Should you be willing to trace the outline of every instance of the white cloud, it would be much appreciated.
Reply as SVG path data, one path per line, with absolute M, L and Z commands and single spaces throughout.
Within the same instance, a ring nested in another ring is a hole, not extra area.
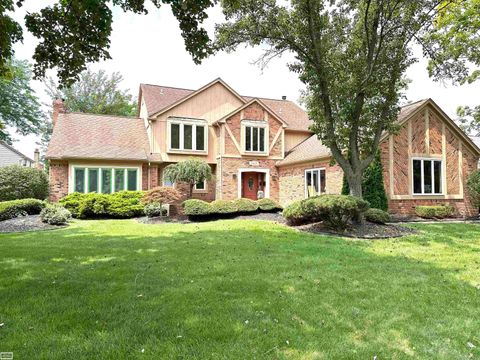
M 195 65 L 186 51 L 177 22 L 167 5 L 158 10 L 150 5 L 149 15 L 134 15 L 130 13 L 125 14 L 119 9 L 114 9 L 114 21 L 110 52 L 113 59 L 91 66 L 95 69 L 102 68 L 110 72 L 119 71 L 124 77 L 124 87 L 130 89 L 136 95 L 140 83 L 160 84 L 195 89 L 218 77 L 222 78 L 241 94 L 275 98 L 285 95 L 290 99 L 297 100 L 303 87 L 296 74 L 289 72 L 286 65 L 292 56 L 285 56 L 280 59 L 273 60 L 263 72 L 253 62 L 261 55 L 261 49 L 241 48 L 230 54 L 221 53 L 211 57 L 199 65 Z M 479 101 L 480 83 L 458 87 L 444 86 L 429 79 L 426 70 L 426 60 L 421 60 L 410 68 L 407 75 L 412 81 L 407 92 L 408 100 L 414 101 L 431 96 L 451 117 L 455 117 L 456 107 L 460 105 L 473 105 Z M 37 40 L 26 33 L 24 44 L 16 46 L 16 54 L 18 58 L 31 59 Z M 36 136 L 19 137 L 15 147 L 27 155 L 32 155 L 35 147 Z M 27 7 L 14 15 L 20 22 L 26 11 L 36 11 L 47 3 L 43 2 L 27 2 Z M 210 16 L 206 24 L 208 30 L 212 31 L 214 23 L 222 20 L 221 11 L 217 8 L 210 11 Z M 33 86 L 43 101 L 48 101 L 42 82 L 36 81 Z

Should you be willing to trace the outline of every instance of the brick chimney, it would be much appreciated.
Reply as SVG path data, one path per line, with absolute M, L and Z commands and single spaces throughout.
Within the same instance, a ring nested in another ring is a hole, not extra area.
M 34 154 L 34 164 L 35 168 L 40 169 L 44 168 L 40 162 L 40 153 L 39 149 L 35 149 Z
M 66 111 L 64 103 L 62 99 L 55 99 L 53 102 L 53 104 L 52 121 L 54 127 L 56 123 L 57 122 L 59 113 L 65 113 Z

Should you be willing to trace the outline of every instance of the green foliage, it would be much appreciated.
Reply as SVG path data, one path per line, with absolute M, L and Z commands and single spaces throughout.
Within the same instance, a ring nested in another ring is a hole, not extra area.
M 245 198 L 241 198 L 234 200 L 234 205 L 238 210 L 239 213 L 245 213 L 245 214 L 249 213 L 253 213 L 257 212 L 259 207 L 257 202 L 253 200 Z
M 23 199 L 19 200 L 15 200 L 0 202 L 0 221 L 10 219 L 18 216 L 27 215 L 32 215 L 39 214 L 46 204 L 45 202 L 37 199 Z
M 160 202 L 151 202 L 147 204 L 146 204 L 144 208 L 145 215 L 150 218 L 154 217 L 163 216 L 167 214 L 167 211 Z
M 212 209 L 211 204 L 202 200 L 194 199 L 190 199 L 185 201 L 184 201 L 182 205 L 184 210 L 185 215 L 190 216 L 203 216 L 212 214 Z
M 474 170 L 469 176 L 467 182 L 467 188 L 473 205 L 477 207 L 480 207 L 480 170 Z
M 47 204 L 45 208 L 40 212 L 40 217 L 43 223 L 47 223 L 51 225 L 63 225 L 67 224 L 72 217 L 71 213 L 66 209 L 62 206 L 58 204 Z
M 260 211 L 267 212 L 277 211 L 282 210 L 282 207 L 276 202 L 275 201 L 268 198 L 262 198 L 264 199 L 257 200 L 258 208 L 259 206 Z
M 423 218 L 431 219 L 435 218 L 440 219 L 449 217 L 453 215 L 455 210 L 454 206 L 446 205 L 436 205 L 434 206 L 416 206 L 415 211 L 416 215 Z
M 180 30 L 185 42 L 185 48 L 192 56 L 194 62 L 198 64 L 213 51 L 207 31 L 202 27 L 202 23 L 208 16 L 206 10 L 214 5 L 214 0 L 188 0 L 180 1 L 160 0 L 151 1 L 141 0 L 97 0 L 93 1 L 77 0 L 61 1 L 44 7 L 38 12 L 27 12 L 25 19 L 25 27 L 34 36 L 39 39 L 33 57 L 35 61 L 34 72 L 37 77 L 43 77 L 48 69 L 58 69 L 58 76 L 63 84 L 69 85 L 78 78 L 78 74 L 86 68 L 86 64 L 110 59 L 109 51 L 113 17 L 112 11 L 117 8 L 121 8 L 125 12 L 130 12 L 134 14 L 147 14 L 147 3 L 159 8 L 164 4 L 168 4 L 179 23 Z M 1 6 L 0 29 L 0 69 L 4 68 L 6 63 L 13 55 L 12 45 L 22 40 L 22 27 L 3 9 L 16 13 L 24 1 L 3 0 Z
M 25 167 L 18 165 L 12 165 L 4 167 L 0 167 L 0 201 L 30 198 L 34 198 L 43 200 L 47 198 L 48 194 L 48 181 L 46 173 L 42 170 L 34 168 Z
M 380 152 L 378 151 L 373 162 L 367 167 L 363 173 L 362 187 L 363 199 L 369 202 L 370 207 L 386 211 L 388 208 L 388 202 L 384 186 L 383 171 L 381 160 Z M 342 190 L 342 195 L 348 195 L 351 193 L 348 183 L 344 175 L 343 179 Z
M 45 117 L 42 111 L 40 102 L 30 84 L 32 75 L 28 62 L 12 59 L 6 64 L 9 73 L 8 77 L 0 77 L 0 140 L 4 140 L 11 145 L 12 139 L 11 134 L 7 131 L 6 126 L 12 127 L 19 135 L 39 134 L 39 128 L 44 123 Z M 3 29 L 1 25 L 2 20 L 0 16 L 0 29 Z M 2 51 L 0 46 L 0 56 Z M 1 34 L 0 36 L 0 45 L 1 43 Z
M 365 216 L 366 220 L 373 223 L 384 224 L 390 221 L 390 215 L 385 211 L 375 208 L 370 208 L 365 212 Z
M 210 207 L 211 205 L 211 212 L 215 214 L 234 214 L 238 212 L 239 210 L 237 206 L 236 205 L 235 201 L 225 200 L 216 200 L 212 202 L 211 201 Z
M 87 193 L 89 194 L 75 193 L 69 194 L 60 200 L 60 204 L 70 211 L 73 217 L 85 219 L 88 218 L 104 218 L 108 217 L 117 218 L 130 218 L 144 215 L 144 205 L 140 202 L 144 195 L 143 191 L 122 191 L 110 194 Z
M 320 195 L 320 196 L 308 198 L 300 201 L 295 202 L 290 205 L 283 211 L 283 215 L 291 225 L 297 225 L 307 223 L 323 221 L 325 225 L 334 229 L 341 230 L 346 228 L 350 222 L 356 219 L 368 209 L 368 202 L 359 198 L 347 195 Z
M 165 168 L 164 173 L 164 178 L 173 183 L 182 182 L 188 183 L 190 191 L 189 197 L 191 198 L 194 185 L 197 183 L 211 180 L 212 176 L 211 167 L 204 161 L 198 159 L 190 158 L 190 159 L 169 165 Z

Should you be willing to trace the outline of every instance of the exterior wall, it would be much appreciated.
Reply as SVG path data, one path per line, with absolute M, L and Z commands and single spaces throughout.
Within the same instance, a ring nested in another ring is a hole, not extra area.
M 29 160 L 22 156 L 0 143 L 0 167 L 11 165 L 19 165 L 31 167 L 33 166 L 33 163 Z
M 64 162 L 50 161 L 49 166 L 49 201 L 56 202 L 68 194 L 68 190 L 69 172 L 68 162 Z
M 450 204 L 456 208 L 457 215 L 466 216 L 475 216 L 479 211 L 471 206 L 466 189 L 466 182 L 470 173 L 477 168 L 478 156 L 474 156 L 469 146 L 433 106 L 428 105 L 404 124 L 397 134 L 388 136 L 380 145 L 385 187 L 389 201 L 389 208 L 390 212 L 403 215 L 414 215 L 416 206 L 423 205 Z M 412 159 L 415 157 L 432 158 L 442 160 L 442 187 L 444 191 L 444 195 L 413 195 L 413 170 Z
M 227 115 L 242 105 L 244 103 L 230 91 L 220 83 L 216 83 L 209 88 L 187 100 L 183 103 L 160 115 L 152 124 L 152 153 L 161 153 L 162 159 L 167 162 L 176 162 L 184 160 L 192 156 L 198 157 L 210 163 L 216 163 L 216 158 L 218 145 L 217 144 L 218 138 L 215 134 L 215 129 L 212 125 L 213 122 Z M 207 120 L 208 124 L 208 150 L 206 154 L 201 154 L 189 151 L 181 153 L 168 153 L 168 144 L 167 121 L 169 117 L 184 117 Z
M 310 137 L 312 134 L 311 132 L 289 131 L 287 128 L 285 131 L 285 151 L 289 151 L 296 146 Z
M 332 166 L 329 159 L 283 167 L 279 168 L 280 196 L 279 200 L 281 205 L 285 206 L 294 201 L 304 199 L 305 197 L 305 170 L 317 168 L 325 168 L 326 194 L 341 194 L 343 176 L 343 170 L 336 164 Z

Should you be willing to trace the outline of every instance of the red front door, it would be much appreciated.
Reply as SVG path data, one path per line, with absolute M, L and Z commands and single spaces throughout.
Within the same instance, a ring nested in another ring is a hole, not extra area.
M 242 197 L 244 198 L 248 198 L 253 200 L 257 200 L 257 194 L 259 186 L 258 173 L 252 172 L 245 172 L 243 173 L 242 174 Z

